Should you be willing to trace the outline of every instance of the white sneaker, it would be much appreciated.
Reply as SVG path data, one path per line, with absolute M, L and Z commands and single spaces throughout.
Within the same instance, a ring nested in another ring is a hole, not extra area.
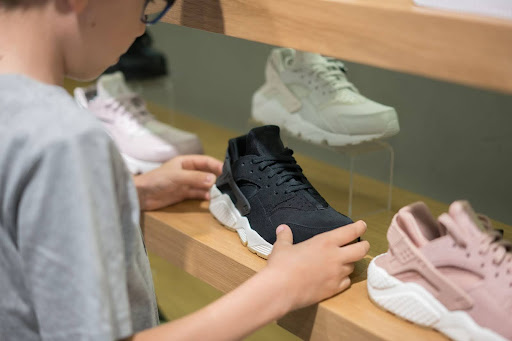
M 394 135 L 399 132 L 398 118 L 395 109 L 375 102 L 361 95 L 352 83 L 347 80 L 343 62 L 312 53 L 297 51 L 287 48 L 277 48 L 271 51 L 265 70 L 266 83 L 253 94 L 252 111 L 252 118 L 262 123 L 278 125 L 294 135 L 314 143 L 325 143 L 332 146 L 340 146 L 354 144 Z
M 417 5 L 447 10 L 477 14 L 485 16 L 492 16 L 507 19 L 512 19 L 512 1 L 508 0 L 414 0 Z
M 131 91 L 126 84 L 122 73 L 119 72 L 111 75 L 105 75 L 99 78 L 96 85 L 86 88 L 76 88 L 74 92 L 75 98 L 79 105 L 95 114 L 97 118 L 101 120 L 109 135 L 113 138 L 132 173 L 143 173 L 159 167 L 163 163 L 180 154 L 202 153 L 202 146 L 196 135 L 176 129 L 158 121 L 147 111 L 144 101 L 136 94 Z

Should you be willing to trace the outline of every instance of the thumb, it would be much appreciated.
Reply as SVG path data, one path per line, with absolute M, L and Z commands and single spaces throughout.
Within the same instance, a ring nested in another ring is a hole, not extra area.
M 292 245 L 293 243 L 293 234 L 289 226 L 283 224 L 277 227 L 276 232 L 277 237 L 274 246 L 279 245 Z

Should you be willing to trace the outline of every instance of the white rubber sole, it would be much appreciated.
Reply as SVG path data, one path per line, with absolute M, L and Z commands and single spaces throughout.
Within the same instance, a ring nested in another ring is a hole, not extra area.
M 318 144 L 325 144 L 336 147 L 358 144 L 394 135 L 399 132 L 399 125 L 397 120 L 390 121 L 385 131 L 379 134 L 361 135 L 355 135 L 339 134 L 326 131 L 309 122 L 304 119 L 297 113 L 291 113 L 286 110 L 278 100 L 264 94 L 273 91 L 268 86 L 264 86 L 257 90 L 253 97 L 252 110 L 252 118 L 256 121 L 266 124 L 271 124 L 280 126 L 294 136 L 307 141 Z
M 210 190 L 210 200 L 209 209 L 213 216 L 223 225 L 228 229 L 232 231 L 236 231 L 243 245 L 248 247 L 249 250 L 261 257 L 267 259 L 272 251 L 273 246 L 265 240 L 255 231 L 251 227 L 247 218 L 241 215 L 234 205 L 228 194 L 223 194 L 214 184 Z
M 480 326 L 472 319 L 470 315 L 463 311 L 450 311 L 423 287 L 414 283 L 405 283 L 388 274 L 385 270 L 375 264 L 376 257 L 370 264 L 368 268 L 367 285 L 370 299 L 378 306 L 404 319 L 419 325 L 435 329 L 439 331 L 451 339 L 458 341 L 506 341 L 506 339 L 491 330 Z
M 453 11 L 472 13 L 487 16 L 493 16 L 508 19 L 512 19 L 512 3 L 508 0 L 487 0 L 483 1 L 479 0 L 413 0 L 417 5 Z
M 133 174 L 139 174 L 148 172 L 157 168 L 161 166 L 162 164 L 163 163 L 156 162 L 152 162 L 139 160 L 129 156 L 123 153 L 121 153 L 122 156 L 129 171 Z

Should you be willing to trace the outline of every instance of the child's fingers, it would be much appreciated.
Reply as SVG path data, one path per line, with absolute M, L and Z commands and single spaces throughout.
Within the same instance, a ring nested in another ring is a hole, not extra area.
M 365 257 L 369 250 L 370 244 L 366 241 L 362 241 L 357 243 L 347 245 L 340 248 L 340 256 L 343 263 L 353 263 L 360 260 Z

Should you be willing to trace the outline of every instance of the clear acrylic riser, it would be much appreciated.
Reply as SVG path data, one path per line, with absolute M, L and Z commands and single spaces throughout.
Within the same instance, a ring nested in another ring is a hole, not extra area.
M 141 96 L 145 101 L 156 104 L 162 107 L 167 108 L 174 109 L 176 106 L 174 85 L 170 76 L 165 76 L 161 77 L 145 80 L 132 80 L 128 82 L 128 84 L 132 90 Z M 174 125 L 174 115 L 170 115 L 165 122 Z
M 319 144 L 308 141 L 292 135 L 285 130 L 287 129 L 281 129 L 281 137 L 285 145 L 303 154 L 301 146 L 304 148 L 305 144 L 316 149 L 320 148 L 327 151 L 325 154 L 345 161 L 343 168 L 347 169 L 349 178 L 348 183 L 347 200 L 340 200 L 340 202 L 348 202 L 346 213 L 353 219 L 360 219 L 381 212 L 391 210 L 394 169 L 394 149 L 389 143 L 383 140 L 375 140 L 354 145 L 350 145 L 338 147 L 330 146 L 326 144 Z M 360 177 L 358 171 L 358 163 L 364 156 L 366 169 L 370 165 L 373 169 L 372 177 L 377 177 L 380 181 L 378 186 L 372 187 L 369 191 L 368 181 L 363 181 L 364 177 Z M 249 129 L 263 125 L 259 122 L 249 119 L 248 125 Z M 307 168 L 305 172 L 307 176 Z M 367 203 L 371 201 L 370 205 Z

